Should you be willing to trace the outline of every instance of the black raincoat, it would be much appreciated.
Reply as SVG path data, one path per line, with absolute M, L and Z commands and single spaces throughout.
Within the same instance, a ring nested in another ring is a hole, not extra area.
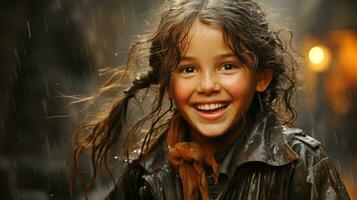
M 319 142 L 306 134 L 301 129 L 281 127 L 273 112 L 265 112 L 258 115 L 256 122 L 245 135 L 244 139 L 238 152 L 235 151 L 231 161 L 229 175 L 227 180 L 219 192 L 217 199 L 254 200 L 263 200 L 267 199 L 276 200 L 286 199 L 291 200 L 324 199 L 328 200 L 337 199 L 350 199 L 342 182 L 332 162 L 323 150 Z M 168 153 L 165 134 L 162 135 L 149 153 L 140 160 L 133 161 L 118 182 L 114 190 L 108 195 L 107 200 L 147 199 L 170 200 L 183 200 L 181 182 L 176 170 L 169 165 L 167 158 Z

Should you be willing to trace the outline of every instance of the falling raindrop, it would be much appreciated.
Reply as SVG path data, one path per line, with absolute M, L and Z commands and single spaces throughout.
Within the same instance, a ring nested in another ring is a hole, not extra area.
M 246 117 L 244 113 L 242 111 L 241 115 L 242 113 L 243 123 L 244 125 L 246 122 Z
M 52 146 L 52 152 L 60 153 L 59 152 L 59 151 L 57 143 L 54 143 Z
M 337 145 L 340 146 L 339 140 L 337 136 L 337 134 L 335 130 L 333 130 L 334 137 Z
M 258 98 L 261 111 L 264 111 L 263 105 L 260 94 L 258 92 Z
M 27 27 L 28 35 L 31 40 L 31 32 L 30 23 L 28 20 L 26 23 Z
M 65 23 L 68 27 L 70 23 L 70 20 L 68 16 L 66 16 L 65 19 Z
M 48 81 L 47 76 L 44 76 L 44 81 L 46 93 L 47 98 L 49 96 L 50 96 L 48 85 Z
M 92 73 L 93 71 L 93 65 L 91 61 L 89 61 L 88 64 L 89 68 L 89 72 Z
M 99 19 L 103 19 L 102 13 L 102 9 L 98 9 L 97 11 L 98 13 Z
M 42 99 L 42 103 L 41 101 L 42 105 L 42 107 L 45 114 L 46 119 L 48 115 L 47 108 L 48 110 L 47 105 L 47 100 L 46 99 Z
M 62 8 L 62 2 L 59 0 L 56 1 L 56 6 L 57 10 L 61 10 Z
M 23 52 L 24 56 L 28 55 L 27 54 L 27 52 L 25 44 L 24 43 L 21 45 Z
M 120 12 L 123 24 L 126 24 L 127 21 L 126 20 L 125 12 L 124 12 L 123 8 L 120 8 Z
M 96 23 L 95 19 L 93 15 L 93 13 L 90 14 L 91 23 L 93 30 L 96 30 Z
M 21 70 L 22 67 L 20 58 L 18 54 L 16 47 L 14 50 L 15 56 L 16 62 L 17 60 L 18 68 Z M 16 73 L 16 77 L 17 79 L 17 75 Z
M 49 140 L 49 136 L 48 138 L 47 136 L 45 140 L 46 148 L 45 150 L 50 161 L 51 160 L 52 160 L 51 145 Z
M 72 77 L 70 76 L 68 76 L 68 81 L 70 88 L 74 89 L 73 88 L 73 84 Z
M 14 99 L 11 99 L 11 103 L 12 105 L 13 111 L 16 111 L 16 104 Z
M 315 130 L 313 129 L 310 130 L 310 135 L 315 138 L 316 137 L 315 134 Z
M 355 176 L 353 174 L 353 170 L 350 170 L 349 174 L 350 172 L 350 178 L 353 185 L 355 185 Z
M 45 14 L 43 14 L 43 20 L 46 32 L 49 32 L 49 28 L 47 18 Z
M 150 22 L 148 20 L 144 20 L 145 25 L 148 26 L 149 26 Z
M 336 167 L 338 171 L 341 171 L 341 165 L 340 160 L 336 160 Z
M 13 163 L 12 163 L 14 171 L 17 171 L 18 169 L 17 161 L 15 160 L 13 160 Z

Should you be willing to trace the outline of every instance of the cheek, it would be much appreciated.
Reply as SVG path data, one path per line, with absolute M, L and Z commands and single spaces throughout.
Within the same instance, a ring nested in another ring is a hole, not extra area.
M 251 76 L 247 75 L 240 74 L 238 75 L 223 79 L 221 83 L 222 83 L 222 87 L 224 87 L 227 92 L 231 97 L 236 98 L 242 99 L 251 97 L 255 92 L 255 83 Z
M 186 86 L 188 85 L 186 80 L 178 79 L 173 77 L 171 82 L 170 83 L 170 87 L 169 94 L 170 98 L 174 100 L 176 104 L 179 104 L 183 102 L 183 101 L 187 101 L 189 99 L 190 95 L 192 92 L 192 88 Z

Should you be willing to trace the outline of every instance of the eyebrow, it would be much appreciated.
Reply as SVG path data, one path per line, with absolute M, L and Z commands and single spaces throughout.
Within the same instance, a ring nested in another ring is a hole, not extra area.
M 232 57 L 236 57 L 237 56 L 233 53 L 224 53 L 226 54 L 222 54 L 215 57 L 215 59 L 220 59 Z
M 221 54 L 214 57 L 215 60 L 227 58 L 231 57 L 235 57 L 237 56 L 233 53 L 223 53 L 225 54 Z M 182 61 L 186 61 L 195 60 L 195 58 L 191 56 L 182 56 L 180 60 Z

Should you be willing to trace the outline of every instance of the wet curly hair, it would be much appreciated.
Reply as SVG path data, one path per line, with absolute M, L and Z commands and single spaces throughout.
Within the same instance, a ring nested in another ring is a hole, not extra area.
M 152 111 L 136 123 L 128 133 L 134 132 L 148 120 L 152 120 L 152 124 L 145 137 L 143 147 L 150 142 L 150 137 L 154 130 L 163 124 L 162 119 L 173 111 L 173 105 L 170 101 L 167 110 L 163 110 L 170 81 L 171 75 L 180 61 L 182 47 L 188 44 L 188 32 L 196 19 L 205 24 L 217 26 L 223 30 L 225 41 L 237 57 L 247 66 L 256 71 L 267 69 L 273 69 L 273 78 L 267 90 L 255 95 L 253 103 L 270 107 L 280 115 L 282 123 L 292 123 L 296 117 L 296 113 L 291 101 L 295 89 L 296 77 L 295 73 L 298 65 L 291 52 L 291 42 L 282 38 L 280 33 L 282 29 L 275 31 L 271 29 L 266 15 L 259 4 L 253 0 L 168 0 L 159 8 L 157 24 L 152 26 L 152 30 L 142 36 L 131 46 L 125 63 L 113 71 L 112 75 L 99 91 L 93 98 L 115 88 L 121 87 L 124 83 L 122 77 L 139 69 L 140 64 L 141 70 L 146 69 L 144 73 L 132 81 L 129 88 L 121 92 L 119 96 L 113 96 L 111 100 L 112 104 L 108 111 L 93 120 L 87 121 L 83 128 L 73 137 L 74 145 L 73 155 L 74 171 L 79 170 L 79 157 L 84 152 L 90 153 L 94 173 L 85 186 L 86 192 L 93 182 L 99 169 L 103 167 L 108 168 L 108 163 L 111 158 L 108 153 L 123 133 L 130 100 L 134 99 L 141 89 L 154 88 L 155 97 Z

